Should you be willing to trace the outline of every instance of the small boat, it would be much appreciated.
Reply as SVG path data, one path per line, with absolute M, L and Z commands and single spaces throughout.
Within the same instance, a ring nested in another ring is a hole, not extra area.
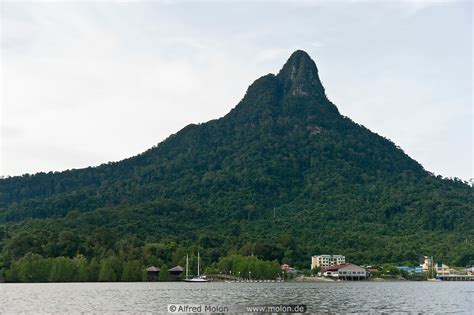
M 442 280 L 438 278 L 429 278 L 431 279 L 427 279 L 427 281 L 432 282 L 441 282 Z
M 188 276 L 188 263 L 189 265 L 188 258 L 188 254 L 186 257 L 186 276 L 184 280 L 186 282 L 209 282 L 209 280 L 205 277 L 207 276 L 201 276 L 200 273 L 200 260 L 199 251 L 198 253 L 198 261 L 197 272 L 197 276 L 190 278 Z

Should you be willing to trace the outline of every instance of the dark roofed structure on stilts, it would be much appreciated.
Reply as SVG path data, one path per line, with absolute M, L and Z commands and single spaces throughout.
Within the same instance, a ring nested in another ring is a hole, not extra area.
M 148 281 L 157 281 L 159 278 L 160 269 L 154 266 L 152 266 L 147 268 L 146 269 L 147 274 L 148 278 Z
M 182 275 L 184 268 L 178 265 L 174 267 L 169 269 L 168 271 L 172 280 L 180 280 L 181 278 L 181 273 Z

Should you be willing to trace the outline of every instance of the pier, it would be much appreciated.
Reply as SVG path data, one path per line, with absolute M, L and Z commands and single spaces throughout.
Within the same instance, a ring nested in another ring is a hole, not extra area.
M 436 277 L 443 281 L 474 281 L 474 275 L 441 275 Z
M 233 275 L 223 274 L 207 274 L 206 276 L 209 280 L 216 281 L 233 281 L 240 282 L 246 280 L 244 279 Z
M 283 279 L 264 279 L 266 280 L 260 279 L 250 279 L 241 277 L 233 276 L 235 275 L 221 274 L 207 274 L 206 277 L 208 280 L 215 281 L 239 282 L 250 282 L 254 283 L 269 282 L 284 282 Z

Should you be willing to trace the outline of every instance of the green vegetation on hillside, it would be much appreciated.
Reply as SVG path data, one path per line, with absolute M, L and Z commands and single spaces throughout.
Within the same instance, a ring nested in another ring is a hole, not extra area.
M 0 269 L 19 268 L 24 257 L 39 257 L 51 264 L 75 264 L 77 256 L 107 269 L 107 257 L 120 257 L 121 262 L 133 264 L 127 271 L 149 263 L 147 248 L 155 246 L 161 249 L 149 254 L 159 263 L 169 266 L 182 260 L 186 253 L 201 248 L 205 264 L 210 265 L 226 255 L 237 254 L 293 264 L 301 268 L 308 268 L 311 255 L 321 253 L 345 254 L 354 263 L 417 262 L 420 255 L 431 255 L 452 265 L 474 264 L 473 188 L 461 181 L 435 177 L 390 141 L 340 115 L 336 107 L 326 97 L 316 66 L 306 53 L 299 51 L 293 54 L 278 75 L 266 75 L 253 83 L 240 103 L 225 117 L 199 125 L 190 125 L 144 153 L 122 161 L 84 169 L 7 178 L 0 181 Z M 102 278 L 122 279 L 121 272 L 102 271 Z

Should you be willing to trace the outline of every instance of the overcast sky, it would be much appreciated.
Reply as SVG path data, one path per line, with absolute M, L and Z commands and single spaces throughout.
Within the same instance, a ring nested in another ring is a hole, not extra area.
M 428 170 L 444 177 L 473 178 L 472 49 L 472 6 L 469 1 L 461 2 L 392 1 L 377 4 L 373 2 L 336 2 L 261 3 L 242 2 L 220 4 L 188 2 L 49 2 L 35 3 L 2 1 L 1 6 L 1 175 L 11 175 L 78 168 L 124 159 L 144 151 L 190 123 L 199 123 L 223 116 L 240 101 L 250 83 L 262 75 L 278 72 L 293 50 L 304 49 L 315 61 L 328 96 L 346 116 L 393 141 Z

